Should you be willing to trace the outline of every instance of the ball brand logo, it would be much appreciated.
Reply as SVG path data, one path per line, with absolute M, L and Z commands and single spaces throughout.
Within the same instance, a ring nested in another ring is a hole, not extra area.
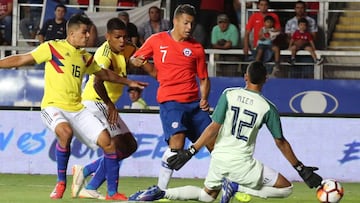
M 289 102 L 289 105 L 292 111 L 296 113 L 334 113 L 338 107 L 338 100 L 332 95 L 326 92 L 320 91 L 305 91 L 297 94 L 292 97 Z

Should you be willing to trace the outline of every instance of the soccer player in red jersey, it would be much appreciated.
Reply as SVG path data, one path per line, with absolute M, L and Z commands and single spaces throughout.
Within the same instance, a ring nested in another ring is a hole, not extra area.
M 157 93 L 157 100 L 160 105 L 160 115 L 165 137 L 169 147 L 163 154 L 161 167 L 158 182 L 158 186 L 162 189 L 166 189 L 174 168 L 168 166 L 168 157 L 183 151 L 185 140 L 187 137 L 190 141 L 195 142 L 205 128 L 210 124 L 211 120 L 208 111 L 209 109 L 208 98 L 210 87 L 210 82 L 208 76 L 207 67 L 205 61 L 205 53 L 202 45 L 191 37 L 192 31 L 194 27 L 196 13 L 194 7 L 188 4 L 179 5 L 175 10 L 173 22 L 174 26 L 173 30 L 153 34 L 133 56 L 130 62 L 135 66 L 139 67 L 151 57 L 153 58 L 155 68 L 146 71 L 155 76 L 160 84 Z M 213 142 L 206 147 L 211 151 Z M 199 86 L 196 79 L 199 78 Z M 175 168 L 178 171 L 181 167 Z

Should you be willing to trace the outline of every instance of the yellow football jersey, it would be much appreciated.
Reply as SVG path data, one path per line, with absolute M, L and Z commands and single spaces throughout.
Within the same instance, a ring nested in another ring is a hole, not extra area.
M 40 45 L 35 49 L 31 53 L 35 61 L 39 64 L 45 62 L 45 72 L 44 79 L 45 81 L 44 94 L 41 105 L 42 109 L 49 106 L 57 107 L 64 110 L 73 112 L 81 110 L 83 106 L 81 102 L 81 87 L 84 74 L 92 74 L 102 69 L 94 62 L 92 55 L 83 49 L 78 49 L 69 44 L 66 40 L 55 40 L 46 42 Z
M 126 61 L 123 53 L 117 54 L 111 51 L 110 47 L 107 41 L 98 48 L 95 54 L 94 58 L 96 62 L 100 67 L 114 71 L 117 74 L 122 77 L 126 77 L 127 73 L 126 72 Z M 114 104 L 122 94 L 124 85 L 116 83 L 106 82 L 105 80 L 104 85 L 107 91 L 109 97 Z M 84 100 L 98 101 L 102 101 L 96 92 L 93 86 L 94 79 L 95 75 L 91 75 L 83 91 L 82 98 Z

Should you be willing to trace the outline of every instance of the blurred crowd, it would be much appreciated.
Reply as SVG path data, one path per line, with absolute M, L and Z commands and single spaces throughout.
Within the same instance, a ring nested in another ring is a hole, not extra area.
M 318 38 L 317 13 L 320 3 L 303 1 L 280 3 L 276 2 L 272 3 L 268 0 L 260 0 L 256 2 L 247 2 L 245 6 L 248 17 L 246 25 L 241 25 L 241 4 L 239 0 L 172 0 L 171 5 L 171 10 L 180 4 L 192 4 L 197 11 L 196 22 L 192 36 L 207 49 L 243 49 L 244 57 L 229 55 L 217 56 L 216 60 L 225 61 L 244 61 L 257 60 L 265 63 L 272 62 L 270 69 L 273 77 L 281 77 L 281 62 L 286 61 L 293 66 L 298 62 L 305 62 L 319 64 L 323 61 L 315 55 L 315 50 L 321 48 Z M 48 20 L 40 26 L 42 7 L 38 6 L 23 7 L 20 18 L 19 29 L 23 38 L 27 40 L 27 45 L 34 46 L 45 41 L 55 39 L 64 39 L 66 35 L 66 22 L 65 15 L 67 11 L 66 5 L 72 3 L 67 0 L 52 0 L 58 3 L 54 11 L 54 18 Z M 138 6 L 138 0 L 118 0 L 117 7 L 126 9 L 117 9 L 119 18 L 127 25 L 129 41 L 139 47 L 140 47 L 149 36 L 158 32 L 170 30 L 172 26 L 172 21 L 164 18 L 164 13 L 161 8 L 154 6 L 148 9 L 148 19 L 141 26 L 136 26 L 131 20 L 129 14 L 126 10 Z M 2 45 L 11 45 L 12 33 L 12 12 L 13 0 L 0 0 L 0 29 L 2 29 L 0 40 Z M 218 75 L 229 76 L 243 74 L 244 69 L 237 65 L 220 64 Z M 87 47 L 97 47 L 105 40 L 103 36 L 99 36 L 95 24 L 90 31 L 90 38 Z M 309 32 L 309 35 L 296 35 L 297 39 L 292 35 L 299 30 L 298 20 L 305 22 L 307 28 L 302 31 Z M 290 49 L 293 55 L 288 59 L 281 59 L 280 50 Z M 89 0 L 77 0 L 80 9 L 86 10 L 89 5 Z M 311 56 L 297 57 L 296 52 L 301 49 L 308 50 Z M 19 0 L 18 3 L 43 4 L 43 0 Z M 295 12 L 276 12 L 277 10 L 293 8 Z M 101 0 L 95 0 L 93 5 L 99 5 Z M 245 27 L 245 33 L 241 34 L 241 27 Z M 271 7 L 275 12 L 268 12 Z M 308 8 L 312 12 L 307 12 Z

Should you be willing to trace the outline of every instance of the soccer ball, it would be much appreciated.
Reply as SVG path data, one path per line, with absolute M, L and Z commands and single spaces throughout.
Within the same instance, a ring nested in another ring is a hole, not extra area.
M 331 179 L 325 179 L 327 180 L 323 180 L 321 185 L 317 190 L 317 198 L 320 202 L 325 203 L 336 203 L 340 201 L 344 194 L 344 189 L 338 181 Z

